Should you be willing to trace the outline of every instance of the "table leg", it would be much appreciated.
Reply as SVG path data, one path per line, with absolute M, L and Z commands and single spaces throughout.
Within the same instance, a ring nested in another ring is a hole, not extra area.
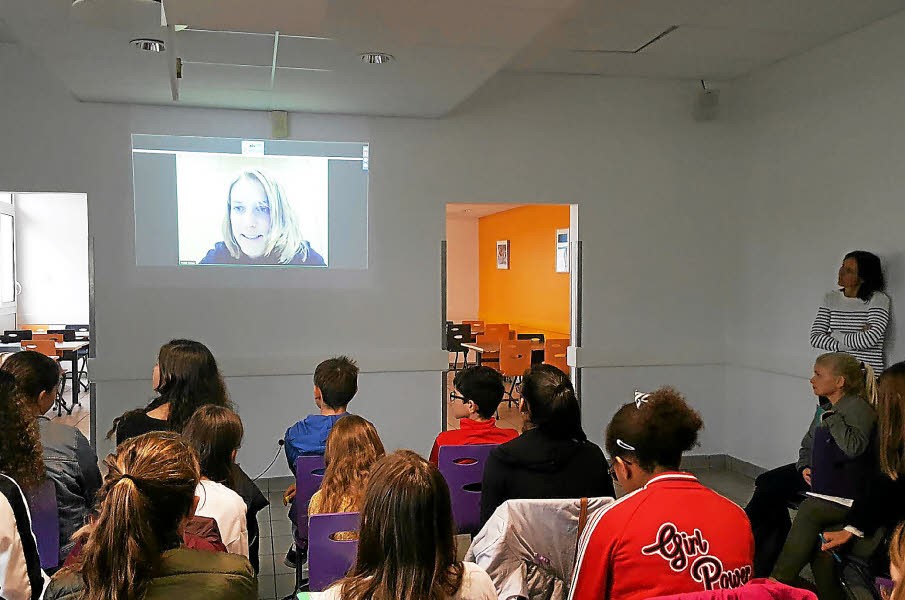
M 80 378 L 78 352 L 74 351 L 71 355 L 71 360 L 73 379 L 72 384 L 72 398 L 71 409 L 77 404 L 79 404 Z

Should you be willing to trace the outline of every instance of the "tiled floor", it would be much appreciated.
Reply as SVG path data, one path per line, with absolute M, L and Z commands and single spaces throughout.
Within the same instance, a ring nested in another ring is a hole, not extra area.
M 74 406 L 72 414 L 68 414 L 63 410 L 62 415 L 58 417 L 55 407 L 51 409 L 46 416 L 57 422 L 76 427 L 90 440 L 90 394 L 87 392 L 80 392 L 79 399 L 80 404 Z M 71 402 L 71 392 L 67 385 L 67 390 L 64 394 L 67 405 Z

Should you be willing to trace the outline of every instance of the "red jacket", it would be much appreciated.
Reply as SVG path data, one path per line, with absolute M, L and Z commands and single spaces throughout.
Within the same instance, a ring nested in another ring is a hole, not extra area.
M 754 548 L 753 536 L 747 516 L 737 505 L 700 484 L 690 473 L 669 472 L 654 477 L 642 488 L 603 508 L 590 519 L 580 540 L 569 600 L 638 600 L 670 594 L 739 587 L 751 579 Z
M 495 417 L 483 422 L 478 422 L 467 418 L 459 419 L 460 429 L 456 430 L 450 430 L 440 433 L 436 439 L 429 458 L 430 462 L 437 466 L 439 449 L 442 446 L 455 445 L 500 444 L 510 441 L 520 434 L 515 430 L 496 427 Z

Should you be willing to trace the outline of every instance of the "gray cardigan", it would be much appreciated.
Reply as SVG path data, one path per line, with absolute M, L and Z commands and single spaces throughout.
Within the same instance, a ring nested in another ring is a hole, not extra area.
M 85 437 L 77 428 L 54 422 L 42 416 L 38 420 L 46 472 L 47 476 L 55 484 L 60 522 L 60 539 L 61 559 L 67 555 L 71 547 L 71 535 L 85 524 L 86 517 L 95 504 L 95 497 L 102 483 L 96 454 Z
M 867 401 L 854 396 L 845 396 L 834 406 L 829 402 L 822 398 L 809 428 L 802 440 L 799 452 L 799 459 L 796 464 L 798 471 L 812 467 L 812 452 L 814 433 L 818 426 L 826 427 L 841 450 L 850 458 L 859 456 L 868 449 L 871 439 L 871 435 L 877 420 L 877 414 Z

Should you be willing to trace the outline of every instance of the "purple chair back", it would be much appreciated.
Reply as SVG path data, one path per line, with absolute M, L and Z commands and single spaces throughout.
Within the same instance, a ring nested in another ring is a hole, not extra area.
M 295 512 L 296 528 L 295 542 L 300 551 L 307 549 L 309 524 L 308 517 L 308 508 L 311 497 L 319 490 L 324 476 L 325 463 L 323 455 L 308 455 L 298 457 L 295 464 L 296 482 Z
M 46 479 L 41 485 L 34 489 L 25 493 L 32 520 L 32 530 L 35 536 L 42 569 L 54 569 L 60 564 L 60 538 L 59 519 L 56 490 L 52 480 Z
M 335 582 L 344 577 L 354 562 L 358 546 L 358 540 L 335 540 L 330 537 L 337 532 L 358 531 L 360 515 L 356 513 L 335 513 L 315 515 L 310 516 L 309 531 L 309 589 L 313 592 L 323 591 Z
M 494 444 L 483 444 L 479 445 L 440 446 L 438 458 L 438 467 L 450 489 L 453 514 L 458 533 L 477 533 L 480 522 L 480 504 L 481 494 L 480 487 L 486 462 L 490 452 L 498 445 Z

